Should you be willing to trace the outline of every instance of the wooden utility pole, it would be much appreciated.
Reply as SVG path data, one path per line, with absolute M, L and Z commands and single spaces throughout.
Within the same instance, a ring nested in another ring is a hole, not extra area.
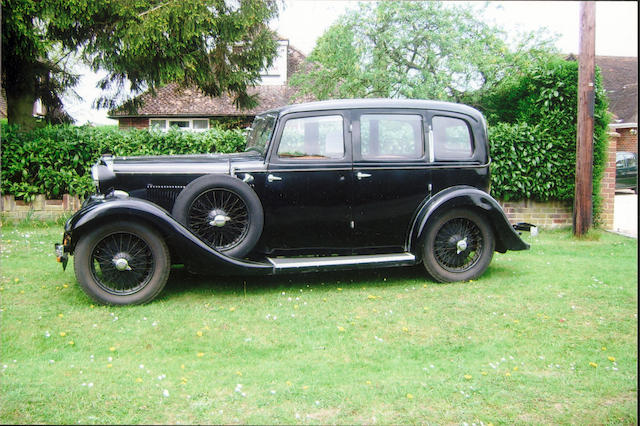
M 573 216 L 573 231 L 576 236 L 584 235 L 592 224 L 592 207 L 593 145 L 594 111 L 595 97 L 594 86 L 595 64 L 595 1 L 581 1 L 580 6 L 580 32 L 578 88 L 577 135 L 576 158 L 575 194 Z

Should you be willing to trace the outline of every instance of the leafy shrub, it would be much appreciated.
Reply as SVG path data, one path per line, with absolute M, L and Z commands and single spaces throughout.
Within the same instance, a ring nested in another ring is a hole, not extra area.
M 483 98 L 480 105 L 489 123 L 489 136 L 493 161 L 492 166 L 492 191 L 499 199 L 512 200 L 530 198 L 540 200 L 573 200 L 575 184 L 577 114 L 578 62 L 558 59 L 537 66 L 521 76 L 502 83 L 498 89 Z M 593 175 L 593 189 L 594 211 L 597 215 L 600 208 L 600 183 L 606 162 L 608 115 L 607 111 L 608 103 L 601 81 L 600 73 L 597 68 L 595 83 Z
M 572 195 L 567 193 L 567 188 L 565 184 L 575 170 L 575 164 L 571 167 L 566 160 L 566 146 L 562 140 L 552 135 L 541 125 L 532 126 L 526 123 L 516 124 L 500 123 L 489 128 L 489 138 L 491 142 L 491 155 L 493 161 L 491 167 L 491 187 L 492 195 L 505 201 L 517 199 L 536 199 L 542 201 L 571 199 Z
M 36 194 L 44 194 L 50 198 L 58 198 L 65 193 L 82 196 L 92 193 L 94 188 L 90 174 L 90 168 L 102 154 L 108 153 L 119 156 L 146 155 L 168 155 L 219 152 L 225 153 L 241 151 L 247 143 L 241 130 L 226 130 L 215 128 L 205 132 L 185 132 L 173 129 L 166 133 L 152 130 L 135 130 L 123 131 L 113 128 L 78 127 L 66 125 L 51 125 L 28 132 L 21 131 L 17 126 L 2 124 L 2 192 L 28 201 Z

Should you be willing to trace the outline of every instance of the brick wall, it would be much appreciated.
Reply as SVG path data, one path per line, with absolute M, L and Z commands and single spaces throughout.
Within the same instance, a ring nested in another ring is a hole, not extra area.
M 81 206 L 81 202 L 79 198 L 66 193 L 61 200 L 47 200 L 44 195 L 36 195 L 33 202 L 27 203 L 21 200 L 15 200 L 14 195 L 3 195 L 0 198 L 0 209 L 3 217 L 20 220 L 30 217 L 37 219 L 55 219 L 66 213 L 72 213 L 78 210 Z
M 123 129 L 132 128 L 143 129 L 149 127 L 149 119 L 147 118 L 133 117 L 135 118 L 118 118 L 119 124 L 119 128 Z
M 617 140 L 617 151 L 625 151 L 637 153 L 638 149 L 637 128 L 621 128 L 615 130 L 620 136 Z
M 608 156 L 606 165 L 601 183 L 601 187 L 600 193 L 602 200 L 602 209 L 600 217 L 600 225 L 605 229 L 611 230 L 614 226 L 615 183 L 616 173 L 616 158 L 617 144 L 620 138 L 619 134 L 615 132 L 611 132 L 609 135 Z
M 507 217 L 512 224 L 519 222 L 525 222 L 533 224 L 541 228 L 550 229 L 566 227 L 572 226 L 572 204 L 569 202 L 553 201 L 545 202 L 540 202 L 528 200 L 520 201 L 499 201 Z

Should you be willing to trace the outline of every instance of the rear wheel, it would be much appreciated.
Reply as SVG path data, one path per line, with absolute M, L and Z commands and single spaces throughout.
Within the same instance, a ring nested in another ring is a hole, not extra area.
M 163 239 L 157 232 L 145 225 L 134 222 L 121 222 L 102 226 L 81 237 L 75 250 L 74 267 L 77 280 L 85 292 L 99 303 L 114 305 L 141 304 L 151 301 L 162 291 L 168 279 L 170 268 L 169 251 Z
M 444 282 L 464 281 L 476 278 L 484 273 L 491 262 L 495 246 L 495 242 L 491 228 L 484 217 L 474 211 L 459 209 L 454 209 L 438 217 L 430 224 L 424 239 L 424 246 L 423 263 L 428 273 L 437 281 Z

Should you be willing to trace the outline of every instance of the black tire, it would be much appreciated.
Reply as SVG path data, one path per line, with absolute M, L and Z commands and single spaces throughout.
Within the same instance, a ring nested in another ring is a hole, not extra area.
M 247 184 L 236 178 L 225 175 L 207 175 L 194 180 L 181 191 L 177 198 L 172 211 L 174 217 L 209 246 L 229 256 L 240 258 L 248 254 L 254 247 L 262 234 L 264 219 L 263 208 L 257 195 Z M 214 226 L 213 221 L 218 221 Z
M 144 304 L 152 300 L 164 289 L 170 270 L 170 256 L 168 247 L 162 237 L 153 229 L 140 223 L 123 221 L 103 225 L 81 237 L 75 249 L 74 260 L 74 267 L 77 280 L 86 294 L 99 303 L 110 305 Z M 123 259 L 127 262 L 117 264 L 118 259 Z
M 491 262 L 495 246 L 495 241 L 491 227 L 483 216 L 471 210 L 454 209 L 435 218 L 428 226 L 424 241 L 423 263 L 428 273 L 436 280 L 440 282 L 447 282 L 464 281 L 476 278 L 483 274 Z

